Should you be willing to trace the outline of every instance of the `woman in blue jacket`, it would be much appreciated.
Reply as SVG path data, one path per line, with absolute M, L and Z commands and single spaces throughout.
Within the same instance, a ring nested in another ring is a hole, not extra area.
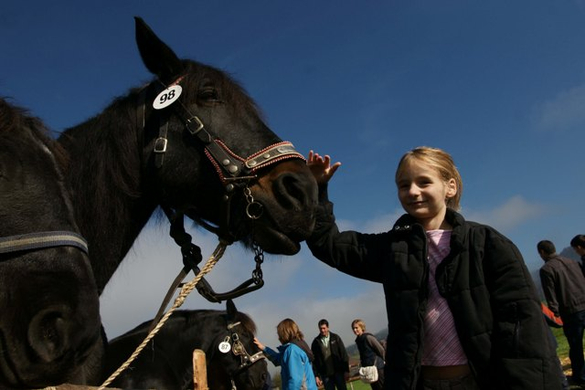
M 313 357 L 310 349 L 304 340 L 304 337 L 297 324 L 291 319 L 287 318 L 280 322 L 277 327 L 278 338 L 282 345 L 277 347 L 278 352 L 270 348 L 265 346 L 256 338 L 255 343 L 275 366 L 281 366 L 281 385 L 283 390 L 317 390 L 317 388 L 311 362 Z

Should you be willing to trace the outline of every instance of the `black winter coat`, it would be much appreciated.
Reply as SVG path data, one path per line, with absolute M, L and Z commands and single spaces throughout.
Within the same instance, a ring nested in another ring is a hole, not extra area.
M 448 209 L 446 219 L 453 227 L 450 253 L 436 269 L 436 281 L 439 291 L 447 300 L 455 321 L 455 326 L 473 374 L 481 389 L 515 389 L 548 390 L 561 388 L 559 367 L 555 351 L 550 340 L 534 285 L 520 253 L 512 242 L 490 227 L 467 221 L 459 214 Z M 427 304 L 429 268 L 427 260 L 427 240 L 423 227 L 407 214 L 401 217 L 390 232 L 378 234 L 363 234 L 352 231 L 340 232 L 335 224 L 332 203 L 325 201 L 319 206 L 316 230 L 307 242 L 315 257 L 347 274 L 382 284 L 385 292 L 389 334 L 386 348 L 385 389 L 416 389 L 420 377 L 423 333 L 423 322 Z
M 349 358 L 346 349 L 342 340 L 338 335 L 332 332 L 329 332 L 330 336 L 330 349 L 333 361 L 333 368 L 336 373 L 349 373 Z M 315 376 L 319 376 L 322 381 L 324 378 L 324 374 L 326 370 L 326 365 L 324 356 L 321 348 L 319 336 L 318 336 L 312 341 L 311 348 L 314 357 L 313 364 L 313 369 Z

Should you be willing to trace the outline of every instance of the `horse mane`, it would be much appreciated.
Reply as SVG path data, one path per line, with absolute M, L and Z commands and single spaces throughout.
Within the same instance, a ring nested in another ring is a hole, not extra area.
M 49 130 L 38 117 L 31 115 L 27 109 L 11 104 L 4 98 L 0 98 L 0 135 L 5 142 L 12 140 L 20 144 L 22 139 L 21 135 L 25 128 L 29 129 L 34 137 L 42 143 L 51 151 L 60 167 L 66 169 L 69 161 L 66 151 L 52 138 Z M 8 137 L 8 135 L 15 135 L 17 138 Z M 17 132 L 21 132 L 21 134 L 13 134 Z
M 188 326 L 189 327 L 196 324 L 200 321 L 200 317 L 207 314 L 212 315 L 223 315 L 226 319 L 226 326 L 228 325 L 229 321 L 226 311 L 209 310 L 199 310 L 193 311 L 183 310 L 185 311 L 180 310 L 174 313 L 178 316 L 183 316 Z M 255 323 L 250 316 L 244 313 L 238 311 L 232 323 L 236 322 L 240 322 L 243 327 L 252 334 L 256 335 L 257 328 Z

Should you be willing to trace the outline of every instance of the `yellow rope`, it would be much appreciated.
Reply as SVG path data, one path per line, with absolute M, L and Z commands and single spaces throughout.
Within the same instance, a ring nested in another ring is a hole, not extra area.
M 205 265 L 194 279 L 184 285 L 183 286 L 173 305 L 160 320 L 157 325 L 146 337 L 127 360 L 97 389 L 99 390 L 103 390 L 122 372 L 131 364 L 146 346 L 151 339 L 157 334 L 174 311 L 182 305 L 187 297 L 197 284 L 206 274 L 210 272 L 213 267 L 219 260 L 222 256 L 228 244 L 220 239 L 220 242 L 213 253 L 210 257 Z

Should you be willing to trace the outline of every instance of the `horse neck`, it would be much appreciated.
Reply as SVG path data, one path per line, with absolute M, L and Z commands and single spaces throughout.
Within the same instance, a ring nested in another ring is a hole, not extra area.
M 129 250 L 157 206 L 157 202 L 146 188 L 142 168 L 143 154 L 141 142 L 142 129 L 138 129 L 135 118 L 136 109 L 131 109 L 117 101 L 99 115 L 80 125 L 67 130 L 58 139 L 70 156 L 69 166 L 66 172 L 66 178 L 72 192 L 76 216 L 82 234 L 88 242 L 90 248 L 90 259 L 100 294 Z

